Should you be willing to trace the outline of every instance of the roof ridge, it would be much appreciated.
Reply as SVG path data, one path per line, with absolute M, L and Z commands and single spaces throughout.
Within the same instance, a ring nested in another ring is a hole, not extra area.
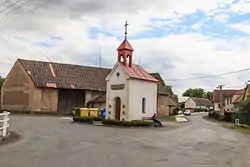
M 91 68 L 100 69 L 113 70 L 111 68 L 99 67 L 92 66 L 82 65 L 77 64 L 67 63 L 53 62 L 46 61 L 36 60 L 26 59 L 22 59 L 18 58 L 17 60 L 24 61 L 34 62 L 49 63 L 56 64 L 65 65 L 69 65 L 82 67 Z

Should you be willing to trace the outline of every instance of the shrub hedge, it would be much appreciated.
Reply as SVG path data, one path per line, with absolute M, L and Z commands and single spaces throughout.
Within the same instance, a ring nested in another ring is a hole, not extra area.
M 92 117 L 73 117 L 73 121 L 76 122 L 82 122 L 92 124 L 94 120 Z
M 103 125 L 108 125 L 123 126 L 150 126 L 154 123 L 152 122 L 140 120 L 126 121 L 113 120 L 109 119 L 105 119 L 103 120 L 102 121 Z
M 100 117 L 83 117 L 75 116 L 74 118 L 73 116 L 73 121 L 76 122 L 80 122 L 93 123 L 93 121 L 101 121 L 104 119 Z
M 93 120 L 96 121 L 102 121 L 104 119 L 100 117 L 93 117 Z

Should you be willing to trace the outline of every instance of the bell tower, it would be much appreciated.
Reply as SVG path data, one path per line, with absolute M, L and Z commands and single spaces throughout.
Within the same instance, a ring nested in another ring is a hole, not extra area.
M 125 38 L 118 48 L 117 50 L 118 52 L 118 59 L 117 61 L 122 63 L 123 65 L 128 67 L 132 67 L 132 54 L 134 50 L 130 44 L 127 39 L 127 26 L 129 25 L 126 20 L 125 26 L 124 24 L 125 28 Z

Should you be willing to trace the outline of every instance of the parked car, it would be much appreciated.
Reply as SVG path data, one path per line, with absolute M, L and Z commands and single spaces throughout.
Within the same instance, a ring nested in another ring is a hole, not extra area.
M 182 115 L 183 113 L 183 111 L 179 110 L 178 113 L 178 115 Z
M 187 115 L 191 115 L 191 111 L 189 110 L 185 110 L 183 113 L 183 114 L 189 116 Z

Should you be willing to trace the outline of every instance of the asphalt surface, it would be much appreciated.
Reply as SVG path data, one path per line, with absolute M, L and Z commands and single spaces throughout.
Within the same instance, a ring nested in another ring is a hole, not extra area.
M 11 118 L 11 129 L 23 135 L 23 139 L 15 143 L 0 147 L 0 167 L 101 167 L 171 167 L 249 167 L 248 160 L 250 156 L 249 151 L 249 142 L 248 138 L 241 134 L 221 127 L 214 123 L 202 119 L 200 115 L 188 117 L 193 121 L 188 123 L 177 129 L 168 130 L 168 128 L 150 129 L 130 129 L 112 128 L 71 123 L 71 120 L 55 117 L 33 117 L 15 116 Z

